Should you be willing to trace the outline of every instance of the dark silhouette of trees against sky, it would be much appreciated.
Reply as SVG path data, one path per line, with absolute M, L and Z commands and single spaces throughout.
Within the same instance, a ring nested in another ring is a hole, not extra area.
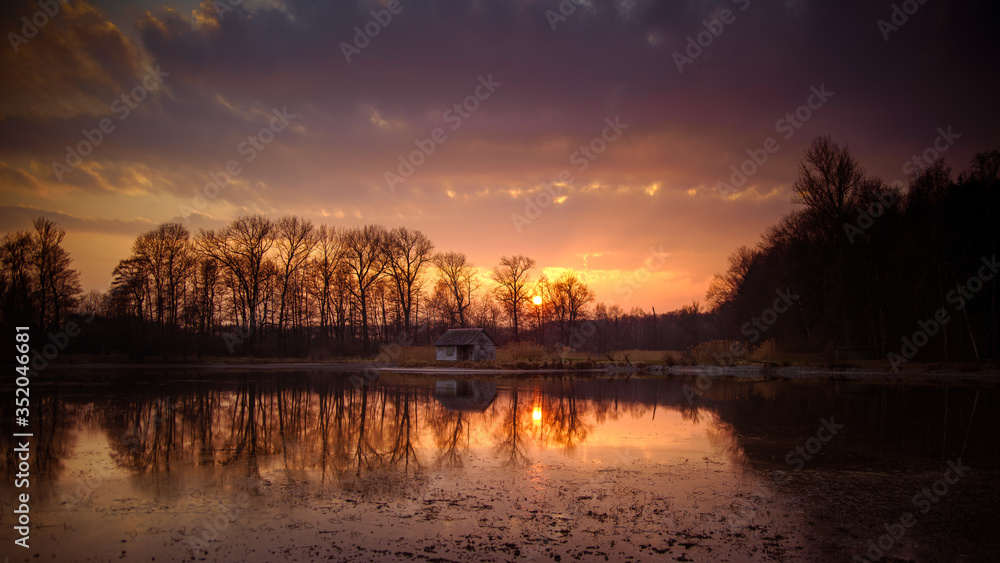
M 166 354 L 171 347 L 178 345 L 179 340 L 176 332 L 182 324 L 183 316 L 191 313 L 193 307 L 186 304 L 187 299 L 193 296 L 187 285 L 197 273 L 199 258 L 191 243 L 189 231 L 182 225 L 175 223 L 166 223 L 138 236 L 132 246 L 132 255 L 118 264 L 113 273 L 112 291 L 117 294 L 122 303 L 121 308 L 126 316 L 139 320 L 127 327 L 138 334 L 137 342 L 146 341 L 147 329 L 152 331 L 147 340 L 155 347 L 149 350 Z
M 34 321 L 36 290 L 38 283 L 34 265 L 34 242 L 31 232 L 19 231 L 4 236 L 2 247 L 2 269 L 3 309 L 4 319 L 8 325 Z
M 520 340 L 519 321 L 529 302 L 531 285 L 529 271 L 535 267 L 535 260 L 522 255 L 508 257 L 506 256 L 501 257 L 500 264 L 494 267 L 491 273 L 491 277 L 498 285 L 494 290 L 498 300 L 511 324 L 515 341 Z
M 793 184 L 793 189 L 797 197 L 793 201 L 803 204 L 815 215 L 817 220 L 832 233 L 842 233 L 841 225 L 848 219 L 850 213 L 862 204 L 864 191 L 871 186 L 864 171 L 845 146 L 840 146 L 834 143 L 829 136 L 822 136 L 815 139 L 806 151 L 799 168 L 799 176 Z
M 468 311 L 472 303 L 474 294 L 479 288 L 475 267 L 469 262 L 465 253 L 453 252 L 438 253 L 434 258 L 434 263 L 438 271 L 438 280 L 435 289 L 436 301 L 440 307 L 444 308 L 452 326 L 459 327 L 468 327 Z
M 0 317 L 5 326 L 29 325 L 46 330 L 56 329 L 65 323 L 76 307 L 81 291 L 78 272 L 71 268 L 72 261 L 67 251 L 61 246 L 66 232 L 57 227 L 55 223 L 45 218 L 38 218 L 33 223 L 34 231 L 19 231 L 6 234 L 0 246 L 0 265 L 4 266 L 0 278 L 0 303 L 4 304 Z
M 550 282 L 546 279 L 540 280 L 539 289 L 543 296 L 543 302 L 547 307 L 553 321 L 558 324 L 561 342 L 568 342 L 572 331 L 576 329 L 579 322 L 587 318 L 590 305 L 595 301 L 595 293 L 581 279 L 577 273 L 571 270 L 562 273 L 554 282 Z
M 71 260 L 68 253 L 61 245 L 66 232 L 57 227 L 54 222 L 41 218 L 34 221 L 34 263 L 36 271 L 37 287 L 38 327 L 60 327 L 76 303 L 77 297 L 81 292 L 78 273 L 70 268 Z
M 345 241 L 336 228 L 321 225 L 317 231 L 317 241 L 313 257 L 309 263 L 309 291 L 317 306 L 319 329 L 322 344 L 328 344 L 332 338 L 343 339 L 345 335 L 348 297 Z
M 108 326 L 129 333 L 121 347 L 134 358 L 161 353 L 230 353 L 304 356 L 315 353 L 372 353 L 385 342 L 431 342 L 446 329 L 458 326 L 483 326 L 503 342 L 514 334 L 509 307 L 513 295 L 519 296 L 518 333 L 531 282 L 527 273 L 535 261 L 523 256 L 503 257 L 514 277 L 508 280 L 507 293 L 491 285 L 488 291 L 479 291 L 482 276 L 462 252 L 434 253 L 434 244 L 422 232 L 401 227 L 389 230 L 377 225 L 340 229 L 287 216 L 273 222 L 262 216 L 242 217 L 219 231 L 204 231 L 192 240 L 187 230 L 179 224 L 164 224 L 137 237 L 132 254 L 118 263 L 108 295 L 93 294 L 89 300 L 99 306 Z M 584 286 L 575 277 L 566 301 L 572 305 Z M 579 316 L 589 314 L 578 306 L 570 313 Z
M 503 338 L 499 341 L 502 343 L 509 341 L 512 337 L 512 331 L 509 326 L 503 326 L 503 312 L 492 291 L 487 290 L 480 292 L 478 298 L 473 302 L 470 312 L 471 324 L 477 327 L 481 327 L 487 330 L 491 334 L 495 335 L 500 334 L 502 330 Z
M 403 325 L 406 335 L 411 335 L 411 322 L 415 307 L 419 310 L 419 297 L 427 272 L 433 261 L 433 243 L 420 231 L 400 227 L 393 230 L 386 240 L 388 267 L 403 318 Z
M 140 355 L 145 343 L 145 336 L 146 320 L 152 319 L 152 315 L 146 315 L 149 291 L 148 282 L 141 260 L 133 257 L 120 261 L 112 272 L 113 278 L 109 296 L 111 303 L 109 314 L 115 318 L 125 320 L 124 333 L 128 341 L 129 354 Z
M 282 351 L 286 353 L 285 346 L 286 326 L 289 320 L 288 309 L 294 307 L 298 309 L 299 314 L 292 316 L 296 319 L 301 319 L 301 312 L 304 302 L 303 297 L 305 290 L 305 267 L 318 241 L 316 231 L 312 223 L 294 216 L 284 216 L 275 223 L 277 258 L 281 274 L 280 295 L 278 301 L 279 312 L 276 329 L 281 340 Z
M 829 320 L 837 324 L 836 340 L 845 343 L 854 341 L 851 324 L 846 309 L 848 299 L 855 295 L 850 289 L 855 283 L 848 279 L 853 274 L 848 268 L 851 242 L 843 226 L 851 221 L 856 211 L 865 207 L 882 188 L 880 180 L 868 177 L 860 164 L 850 153 L 847 146 L 841 146 L 833 142 L 829 136 L 822 136 L 815 139 L 805 152 L 799 168 L 799 175 L 792 187 L 796 195 L 793 201 L 804 205 L 807 218 L 813 225 L 820 244 L 812 249 L 821 260 L 817 265 L 825 286 L 823 294 L 830 297 L 828 304 L 832 309 Z
M 197 345 L 196 353 L 200 357 L 204 351 L 206 341 L 216 332 L 221 314 L 221 307 L 223 287 L 219 264 L 207 256 L 197 256 L 190 281 L 191 291 L 188 308 L 186 312 L 190 330 L 195 333 Z
M 136 236 L 131 254 L 116 265 L 108 292 L 87 295 L 88 306 L 100 317 L 86 351 L 123 353 L 131 357 L 216 354 L 287 355 L 374 353 L 377 346 L 410 335 L 409 341 L 431 342 L 449 327 L 481 325 L 502 342 L 520 337 L 530 295 L 545 294 L 543 319 L 560 327 L 563 336 L 592 312 L 593 293 L 575 272 L 567 272 L 552 284 L 542 278 L 540 285 L 529 277 L 535 261 L 527 256 L 503 257 L 493 272 L 495 286 L 459 252 L 434 253 L 434 245 L 422 232 L 405 228 L 389 230 L 377 225 L 340 229 L 289 216 L 274 221 L 262 216 L 245 216 L 218 230 L 204 230 L 194 237 L 183 225 L 169 222 Z M 64 317 L 79 299 L 79 286 L 62 281 L 69 256 L 53 247 L 54 223 L 39 222 L 48 243 L 39 254 L 34 233 L 8 233 L 4 239 L 2 260 L 6 267 L 2 281 L 5 319 L 34 318 L 44 302 L 47 318 Z M 47 280 L 46 288 L 69 288 L 72 301 L 61 294 L 54 307 L 50 289 L 42 294 L 39 274 Z M 481 282 L 490 286 L 479 292 Z
M 693 346 L 700 342 L 699 322 L 702 311 L 700 303 L 695 300 L 692 304 L 682 307 L 678 313 L 678 319 L 682 329 L 690 345 Z
M 822 136 L 807 149 L 795 187 L 797 202 L 803 204 L 765 232 L 756 249 L 740 248 L 730 257 L 729 271 L 714 278 L 707 296 L 724 337 L 742 339 L 740 327 L 769 308 L 777 290 L 790 287 L 802 297 L 787 314 L 781 314 L 765 335 L 785 349 L 831 353 L 834 346 L 862 347 L 881 357 L 900 351 L 939 309 L 949 318 L 915 352 L 917 358 L 952 360 L 997 359 L 996 282 L 979 277 L 981 271 L 990 276 L 999 232 L 993 218 L 998 206 L 1000 151 L 978 154 L 967 172 L 954 179 L 943 159 L 913 174 L 905 191 L 888 187 L 881 179 L 868 177 L 847 149 Z
M 344 233 L 346 266 L 351 281 L 347 286 L 360 308 L 361 319 L 362 353 L 367 355 L 370 351 L 369 322 L 369 306 L 373 288 L 386 269 L 387 261 L 385 246 L 386 231 L 384 227 L 373 225 L 347 229 Z
M 744 285 L 752 269 L 759 265 L 764 253 L 758 249 L 742 246 L 736 249 L 728 258 L 729 268 L 725 273 L 714 276 L 707 292 L 706 297 L 709 307 L 716 308 L 728 303 L 737 301 L 741 290 L 744 290 Z
M 271 288 L 269 280 L 276 268 L 266 257 L 274 242 L 274 224 L 264 216 L 255 215 L 236 219 L 232 224 L 218 231 L 211 230 L 203 231 L 196 240 L 196 248 L 202 253 L 218 262 L 232 282 L 233 303 L 238 323 L 247 337 L 247 350 L 252 351 L 254 342 L 259 341 L 263 307 L 267 291 Z
M 152 320 L 160 328 L 166 324 L 176 324 L 180 316 L 183 297 L 182 288 L 196 262 L 196 258 L 190 243 L 190 232 L 178 223 L 166 223 L 137 237 L 132 249 L 135 266 L 149 280 L 152 289 L 150 297 Z
M 193 237 L 183 225 L 168 222 L 137 236 L 130 255 L 118 262 L 107 294 L 88 294 L 85 307 L 98 313 L 87 337 L 73 340 L 68 351 L 121 353 L 137 359 L 147 356 L 230 355 L 321 357 L 374 353 L 389 341 L 430 344 L 449 327 L 483 326 L 502 344 L 523 337 L 526 314 L 546 345 L 566 344 L 594 354 L 633 349 L 685 350 L 706 340 L 733 339 L 757 345 L 769 340 L 786 351 L 829 352 L 836 346 L 863 348 L 882 356 L 895 351 L 942 307 L 950 319 L 919 350 L 920 358 L 950 360 L 996 359 L 999 352 L 995 281 L 977 276 L 982 265 L 996 255 L 1000 151 L 980 153 L 957 179 L 942 159 L 917 171 L 902 190 L 868 175 L 847 148 L 821 136 L 806 150 L 792 192 L 799 206 L 763 232 L 757 245 L 736 247 L 726 270 L 713 279 L 706 295 L 708 310 L 690 307 L 651 316 L 637 304 L 629 309 L 599 302 L 582 275 L 567 269 L 555 278 L 530 275 L 537 262 L 525 255 L 503 255 L 491 270 L 477 269 L 461 251 L 438 252 L 426 234 L 404 227 L 315 225 L 299 217 L 240 216 L 222 229 L 202 231 Z M 80 284 L 62 243 L 65 232 L 43 217 L 30 230 L 6 233 L 0 246 L 0 315 L 4 323 L 56 328 L 80 310 Z M 780 289 L 802 296 L 752 343 L 746 325 L 770 309 Z M 582 340 L 577 336 L 585 320 L 590 334 Z

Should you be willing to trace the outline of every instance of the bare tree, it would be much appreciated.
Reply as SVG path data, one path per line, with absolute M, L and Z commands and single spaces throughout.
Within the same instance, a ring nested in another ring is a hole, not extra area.
M 389 273 L 392 279 L 395 292 L 401 308 L 405 332 L 410 334 L 413 306 L 423 282 L 423 275 L 432 260 L 434 245 L 421 231 L 400 227 L 391 231 L 386 238 L 387 261 Z
M 376 224 L 348 229 L 342 234 L 345 248 L 346 266 L 352 281 L 348 287 L 360 306 L 363 354 L 369 353 L 369 300 L 371 287 L 382 277 L 387 265 L 384 240 L 386 236 L 385 228 Z
M 497 334 L 501 319 L 503 315 L 502 307 L 498 304 L 492 292 L 481 292 L 479 296 L 472 303 L 470 307 L 467 311 L 467 318 L 473 322 L 474 326 L 484 328 L 492 334 Z
M 595 300 L 595 294 L 579 277 L 575 271 L 566 271 L 552 284 L 551 297 L 556 314 L 563 332 L 563 339 L 567 337 L 566 331 L 574 329 L 578 321 L 585 318 L 588 305 Z
M 343 304 L 338 302 L 338 289 L 342 289 L 346 286 L 345 249 L 340 232 L 334 227 L 321 225 L 317 231 L 315 252 L 309 264 L 310 276 L 309 274 L 310 290 L 319 307 L 320 330 L 324 337 L 329 336 L 330 326 L 336 326 L 337 311 L 343 311 Z M 339 295 L 343 295 L 343 291 L 339 291 Z
M 692 346 L 699 342 L 699 318 L 701 314 L 701 307 L 699 301 L 693 301 L 690 305 L 682 307 L 679 311 L 678 316 L 678 322 L 689 339 L 689 345 Z
M 287 320 L 287 314 L 293 277 L 301 273 L 317 242 L 317 237 L 313 224 L 309 221 L 293 216 L 284 216 L 275 223 L 275 230 L 276 246 L 281 278 L 277 327 L 282 342 L 284 342 L 284 337 Z
M 836 311 L 835 317 L 840 328 L 838 339 L 842 342 L 852 342 L 852 329 L 847 304 L 850 284 L 848 280 L 849 240 L 843 225 L 853 219 L 852 214 L 870 200 L 874 191 L 880 188 L 881 182 L 867 178 L 863 169 L 845 146 L 840 146 L 832 142 L 829 136 L 822 136 L 815 139 L 807 150 L 800 165 L 799 177 L 793 185 L 799 203 L 807 205 L 806 218 L 820 236 L 821 246 L 818 250 L 823 271 L 818 272 L 822 278 L 829 279 L 834 292 L 831 297 Z
M 77 304 L 77 314 L 88 316 L 95 315 L 93 316 L 109 317 L 108 298 L 108 294 L 95 289 L 92 289 L 84 294 L 79 300 Z
M 1000 179 L 1000 150 L 992 150 L 985 152 L 977 153 L 973 158 L 970 173 L 970 178 L 983 182 L 994 182 Z
M 119 310 L 122 316 L 129 317 L 134 315 L 141 325 L 145 318 L 145 309 L 149 294 L 149 284 L 144 265 L 141 260 L 134 257 L 119 261 L 112 274 L 113 278 L 111 292 L 112 301 Z
M 730 265 L 725 274 L 716 274 L 711 282 L 706 296 L 710 306 L 713 310 L 717 310 L 726 303 L 732 303 L 736 298 L 752 268 L 763 260 L 763 252 L 746 246 L 740 246 L 728 258 Z
M 541 303 L 535 306 L 536 324 L 538 330 L 540 343 L 545 345 L 545 328 L 550 321 L 559 319 L 559 315 L 558 311 L 562 311 L 561 297 L 556 293 L 554 283 L 550 281 L 546 275 L 542 274 L 534 284 L 532 293 L 541 297 Z
M 34 221 L 35 232 L 33 238 L 34 245 L 33 260 L 37 281 L 37 306 L 38 322 L 40 327 L 53 327 L 61 325 L 65 317 L 76 305 L 77 297 L 81 292 L 78 272 L 70 268 L 71 260 L 68 253 L 61 246 L 66 231 L 57 227 L 55 223 L 45 218 L 39 218 Z
M 906 194 L 906 205 L 910 207 L 924 205 L 932 207 L 940 204 L 945 197 L 953 183 L 951 175 L 951 168 L 947 166 L 944 159 L 940 158 L 913 176 Z
M 0 279 L 3 283 L 3 306 L 0 314 L 5 322 L 22 324 L 34 320 L 33 297 L 36 293 L 37 282 L 33 270 L 33 262 L 34 244 L 32 234 L 26 230 L 5 234 L 0 251 Z
M 797 202 L 805 204 L 814 211 L 826 227 L 828 233 L 832 230 L 841 231 L 841 225 L 862 200 L 867 186 L 865 172 L 846 146 L 840 146 L 832 142 L 830 136 L 820 136 L 815 139 L 807 150 L 799 167 L 799 176 L 793 185 Z
M 523 310 L 529 299 L 529 287 L 530 281 L 528 273 L 535 265 L 535 260 L 521 255 L 508 257 L 503 255 L 499 265 L 492 270 L 491 277 L 498 285 L 494 291 L 512 325 L 515 340 L 519 340 L 519 319 Z
M 219 271 L 219 264 L 211 258 L 203 257 L 196 262 L 195 271 L 192 277 L 192 297 L 190 311 L 190 315 L 193 319 L 193 323 L 199 334 L 210 334 L 214 330 L 216 318 L 215 314 L 217 305 L 217 294 L 221 285 L 221 279 Z M 199 347 L 202 342 L 199 338 Z
M 152 300 L 155 316 L 154 321 L 161 326 L 166 322 L 176 324 L 180 318 L 178 313 L 182 303 L 185 286 L 195 264 L 195 260 L 190 243 L 190 232 L 180 223 L 166 223 L 140 235 L 133 244 L 133 256 L 152 282 L 153 293 Z
M 452 323 L 456 320 L 461 327 L 467 327 L 467 310 L 471 304 L 474 291 L 478 288 L 475 269 L 473 265 L 469 263 L 465 254 L 457 252 L 438 253 L 433 260 L 439 271 L 439 279 L 438 283 L 448 297 L 448 302 L 453 316 Z
M 269 278 L 274 272 L 267 255 L 274 242 L 274 224 L 266 217 L 256 215 L 240 217 L 218 232 L 212 230 L 203 230 L 195 244 L 200 252 L 220 263 L 235 284 L 234 291 L 235 303 L 241 310 L 244 326 L 252 344 L 259 341 L 259 331 L 263 317 L 261 310 L 267 295 Z

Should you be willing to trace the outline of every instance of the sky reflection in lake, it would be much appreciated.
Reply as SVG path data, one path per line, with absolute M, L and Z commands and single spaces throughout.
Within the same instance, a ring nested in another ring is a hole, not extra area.
M 192 372 L 143 372 L 38 389 L 41 401 L 34 468 L 32 554 L 66 560 L 206 557 L 210 560 L 297 558 L 301 560 L 400 559 L 504 560 L 517 557 L 605 559 L 666 557 L 711 558 L 723 554 L 734 560 L 853 556 L 905 510 L 914 510 L 909 498 L 935 481 L 956 458 L 973 468 L 890 552 L 895 557 L 929 560 L 953 551 L 973 561 L 990 548 L 989 526 L 997 524 L 997 394 L 995 389 L 809 382 L 720 380 L 689 402 L 680 378 L 518 380 L 389 375 L 357 388 L 345 374 L 314 371 L 220 375 Z M 10 514 L 13 488 L 2 496 L 5 514 Z M 830 436 L 824 421 L 843 427 Z

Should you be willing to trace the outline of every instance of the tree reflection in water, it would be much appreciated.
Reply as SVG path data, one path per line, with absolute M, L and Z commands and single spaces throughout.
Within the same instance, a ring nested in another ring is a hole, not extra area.
M 719 380 L 690 402 L 681 387 L 695 382 L 679 378 L 618 380 L 602 379 L 501 380 L 485 383 L 465 382 L 486 398 L 468 404 L 443 398 L 427 379 L 385 378 L 354 388 L 347 374 L 302 371 L 267 375 L 249 372 L 236 380 L 172 381 L 166 375 L 144 372 L 129 376 L 148 378 L 147 385 L 109 383 L 97 399 L 89 388 L 41 389 L 38 394 L 32 474 L 43 479 L 58 479 L 80 431 L 93 426 L 106 433 L 111 458 L 120 468 L 136 473 L 169 473 L 188 466 L 237 467 L 253 480 L 280 470 L 288 477 L 328 484 L 356 483 L 367 473 L 398 475 L 404 481 L 423 474 L 429 467 L 465 469 L 473 451 L 504 466 L 520 468 L 530 464 L 534 448 L 557 449 L 571 455 L 601 427 L 623 417 L 658 425 L 657 408 L 678 412 L 687 423 L 705 425 L 708 441 L 736 467 L 771 464 L 767 471 L 787 469 L 781 461 L 789 448 L 802 441 L 802 429 L 813 432 L 820 417 L 833 415 L 850 430 L 829 446 L 833 452 L 860 435 L 865 451 L 905 452 L 997 462 L 997 436 L 992 426 L 971 421 L 997 419 L 998 393 L 992 389 L 908 387 L 847 383 Z M 11 433 L 0 437 L 8 483 L 14 472 Z M 847 460 L 851 457 L 824 455 L 824 459 Z M 10 406 L 0 404 L 0 414 L 9 414 Z
M 345 389 L 346 381 L 342 378 L 334 380 L 331 384 L 320 387 L 318 391 L 318 406 L 319 412 L 318 421 L 319 431 L 318 438 L 320 447 L 319 462 L 321 480 L 324 484 L 331 473 L 338 481 L 340 477 L 347 469 L 351 456 L 348 445 L 350 440 L 347 416 L 348 410 Z
M 464 412 L 451 412 L 440 405 L 428 420 L 432 430 L 435 444 L 439 451 L 436 461 L 438 466 L 456 468 L 464 466 L 466 457 L 470 446 L 470 425 Z
M 522 467 L 529 463 L 526 453 L 526 425 L 531 422 L 520 420 L 525 416 L 530 417 L 531 413 L 523 414 L 518 409 L 522 407 L 518 385 L 514 384 L 511 389 L 507 408 L 503 412 L 501 421 L 494 434 L 496 442 L 495 448 L 497 456 L 502 460 L 505 465 L 512 467 Z
M 587 404 L 578 401 L 574 386 L 571 381 L 566 380 L 560 384 L 555 394 L 542 394 L 539 388 L 538 392 L 541 397 L 541 444 L 554 444 L 569 452 L 573 452 L 579 444 L 585 442 L 592 425 L 586 423 L 585 419 L 591 414 Z
M 19 454 L 14 450 L 26 440 L 30 443 L 30 478 L 56 479 L 65 471 L 64 459 L 72 452 L 76 437 L 73 428 L 82 417 L 81 410 L 66 402 L 58 389 L 47 389 L 43 392 L 36 391 L 32 386 L 30 427 L 15 426 L 15 403 L 13 399 L 0 401 L 0 420 L 7 421 L 7 432 L 0 432 L 0 472 L 5 483 L 13 483 L 19 470 Z M 15 437 L 14 433 L 32 433 L 33 437 Z M 15 395 L 12 390 L 7 397 Z
M 415 469 L 420 467 L 414 442 L 417 432 L 418 421 L 417 416 L 417 410 L 415 406 L 415 391 L 397 388 L 392 391 L 393 399 L 393 409 L 394 415 L 392 419 L 393 424 L 389 434 L 392 438 L 388 455 L 389 463 L 395 465 L 402 464 L 404 472 L 410 471 L 411 459 Z

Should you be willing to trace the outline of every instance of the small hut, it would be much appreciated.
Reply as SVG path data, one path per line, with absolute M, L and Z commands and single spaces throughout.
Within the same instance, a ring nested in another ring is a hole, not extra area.
M 465 329 L 450 329 L 435 343 L 436 349 L 436 359 L 440 361 L 487 361 L 496 359 L 496 342 L 481 328 L 469 328 Z

